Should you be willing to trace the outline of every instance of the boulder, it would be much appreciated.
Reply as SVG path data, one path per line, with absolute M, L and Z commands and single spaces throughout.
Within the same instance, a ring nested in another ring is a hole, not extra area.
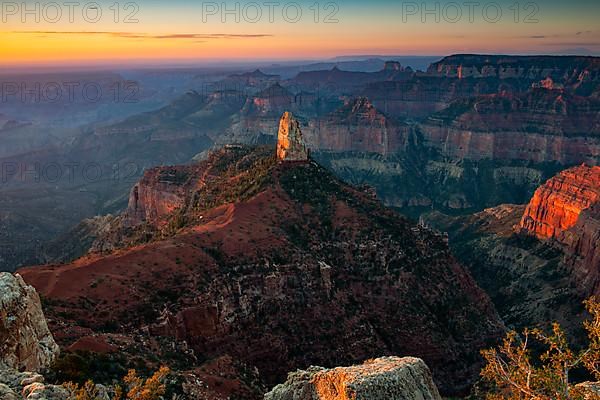
M 19 400 L 19 398 L 17 395 L 11 388 L 4 384 L 0 384 L 0 399 L 5 400 Z
M 36 373 L 28 372 L 19 372 L 13 369 L 0 369 L 0 399 L 5 400 L 66 400 L 70 398 L 70 394 L 68 390 L 61 386 L 45 384 L 43 376 Z
M 35 289 L 24 282 L 20 275 L 0 272 L 0 363 L 9 368 L 20 370 L 37 371 L 48 366 L 59 355 L 59 348 L 48 328 L 42 309 L 40 299 Z
M 317 367 L 290 373 L 286 382 L 277 386 L 270 392 L 265 395 L 264 400 L 441 400 L 438 390 L 433 382 L 431 374 L 427 366 L 421 359 L 409 357 L 402 358 L 396 357 L 384 357 L 367 361 L 361 365 L 328 369 Z

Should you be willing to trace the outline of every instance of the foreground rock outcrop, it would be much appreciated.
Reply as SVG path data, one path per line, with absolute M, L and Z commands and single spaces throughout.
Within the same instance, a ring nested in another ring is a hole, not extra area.
M 410 399 L 419 400 L 441 400 L 440 395 L 432 379 L 431 373 L 426 365 L 421 359 L 415 358 L 384 357 L 368 361 L 361 365 L 328 369 L 317 367 L 312 367 L 307 370 L 290 373 L 286 382 L 277 386 L 270 392 L 265 395 L 265 400 L 406 400 Z
M 13 275 L 9 273 L 0 273 L 0 365 L 4 364 L 5 366 L 19 370 L 36 371 L 49 365 L 57 356 L 59 352 L 58 346 L 48 328 L 41 306 L 40 299 L 35 289 L 24 282 L 20 275 Z
M 10 369 L 0 369 L 0 399 L 5 400 L 66 400 L 72 398 L 70 392 L 64 387 L 56 385 L 46 384 L 43 376 L 39 374 L 30 372 L 20 372 Z M 108 396 L 99 396 L 96 400 L 108 400 Z

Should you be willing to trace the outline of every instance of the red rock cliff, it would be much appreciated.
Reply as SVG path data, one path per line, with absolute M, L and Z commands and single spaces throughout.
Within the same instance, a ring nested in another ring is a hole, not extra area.
M 566 170 L 551 179 L 536 191 L 526 210 L 520 223 L 520 227 L 540 238 L 561 238 L 564 232 L 576 226 L 582 212 L 600 201 L 600 167 L 588 167 L 584 165 Z
M 184 196 L 190 186 L 194 186 L 196 181 L 188 181 L 188 176 L 195 167 L 183 166 L 176 166 L 174 167 L 164 167 L 154 168 L 146 171 L 142 179 L 134 186 L 130 192 L 128 207 L 125 214 L 127 225 L 137 225 L 141 223 L 147 223 L 156 227 L 161 227 L 167 222 L 167 218 L 176 210 L 184 206 Z

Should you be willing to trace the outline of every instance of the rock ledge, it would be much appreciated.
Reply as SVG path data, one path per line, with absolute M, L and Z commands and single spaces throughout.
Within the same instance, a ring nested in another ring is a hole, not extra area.
M 441 400 L 440 395 L 432 379 L 431 373 L 425 363 L 421 359 L 409 357 L 402 358 L 396 357 L 385 357 L 367 361 L 361 365 L 328 369 L 317 367 L 290 373 L 286 382 L 277 386 L 270 392 L 265 395 L 265 400 L 435 400 Z

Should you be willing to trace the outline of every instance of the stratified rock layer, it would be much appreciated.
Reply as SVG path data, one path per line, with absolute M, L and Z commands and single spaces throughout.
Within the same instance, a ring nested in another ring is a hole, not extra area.
M 290 112 L 285 112 L 280 121 L 277 146 L 277 156 L 280 161 L 304 161 L 308 160 L 308 151 L 304 143 L 299 123 Z
M 49 365 L 59 353 L 59 349 L 48 328 L 41 306 L 40 299 L 36 291 L 32 286 L 26 285 L 20 275 L 13 275 L 9 273 L 0 273 L 0 365 L 4 364 L 8 367 L 20 370 L 36 371 Z
M 584 83 L 598 81 L 598 68 L 600 61 L 594 57 L 566 57 L 544 56 L 529 56 L 479 55 L 459 54 L 446 57 L 438 62 L 432 64 L 428 69 L 429 75 L 463 79 L 468 78 L 526 79 L 531 80 L 543 80 L 550 77 L 565 84 L 580 85 Z
M 407 400 L 411 399 L 428 400 L 441 400 L 440 395 L 432 379 L 431 373 L 426 365 L 421 359 L 415 358 L 384 357 L 368 361 L 361 365 L 328 369 L 317 367 L 312 367 L 305 371 L 299 371 L 289 374 L 288 379 L 285 383 L 277 386 L 270 392 L 265 395 L 265 400 Z
M 486 160 L 518 160 L 538 163 L 549 162 L 558 162 L 564 165 L 571 165 L 583 163 L 597 164 L 600 159 L 600 134 L 597 118 L 600 105 L 595 98 L 577 96 L 563 90 L 550 90 L 537 88 L 521 93 L 506 92 L 465 98 L 455 101 L 447 108 L 430 116 L 420 125 L 424 146 L 438 150 L 443 156 L 455 159 Z
M 576 225 L 583 211 L 600 201 L 600 167 L 589 167 L 582 165 L 562 172 L 550 180 L 536 191 L 525 212 L 520 224 L 522 228 L 541 239 L 555 238 Z
M 354 151 L 380 154 L 384 156 L 405 149 L 410 135 L 410 130 L 409 126 L 389 118 L 374 106 L 368 98 L 360 97 L 347 102 L 344 106 L 335 111 L 311 122 L 309 128 L 305 133 L 306 139 L 311 147 L 329 151 Z

